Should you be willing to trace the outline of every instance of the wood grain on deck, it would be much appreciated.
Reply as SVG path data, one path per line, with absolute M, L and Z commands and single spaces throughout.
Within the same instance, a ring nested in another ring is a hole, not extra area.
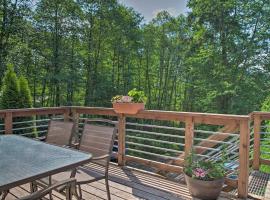
M 147 200 L 189 200 L 193 199 L 190 195 L 186 186 L 182 184 L 171 181 L 163 178 L 157 175 L 149 174 L 144 173 L 136 170 L 128 169 L 123 169 L 117 166 L 112 164 L 110 167 L 110 187 L 112 200 L 140 200 L 138 199 Z M 82 186 L 83 192 L 83 198 L 87 200 L 102 200 L 106 199 L 106 191 L 105 187 L 104 180 L 102 180 L 97 182 Z M 29 184 L 11 189 L 10 193 L 7 198 L 7 200 L 13 200 L 29 194 Z M 222 193 L 219 200 L 233 200 L 238 199 L 234 196 L 226 193 Z M 96 165 L 89 165 L 88 167 L 94 171 L 99 172 L 103 171 L 103 168 Z M 59 200 L 63 200 L 66 198 L 64 196 L 58 193 L 54 192 L 54 199 Z

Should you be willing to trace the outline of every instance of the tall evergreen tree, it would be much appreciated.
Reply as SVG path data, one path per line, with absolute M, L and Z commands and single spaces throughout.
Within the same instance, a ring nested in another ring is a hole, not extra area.
M 8 65 L 8 68 L 5 74 L 3 81 L 2 91 L 1 104 L 1 108 L 4 109 L 12 109 L 19 108 L 20 106 L 19 100 L 20 96 L 19 86 L 18 79 L 15 72 L 14 73 L 14 69 L 12 65 Z
M 27 79 L 23 76 L 22 75 L 19 79 L 19 86 L 20 98 L 20 102 L 19 100 L 20 105 L 18 105 L 22 108 L 31 108 L 32 106 L 32 98 L 30 90 Z
M 32 98 L 28 83 L 27 79 L 23 76 L 20 76 L 18 80 L 19 84 L 19 95 L 20 93 L 19 102 L 19 107 L 22 108 L 31 108 L 32 106 Z M 17 129 L 16 134 L 19 134 L 32 133 L 33 135 L 30 134 L 29 136 L 37 136 L 36 133 L 36 129 L 34 128 L 32 128 L 34 124 L 34 122 L 30 122 L 33 120 L 33 117 L 29 116 L 31 117 L 23 117 L 15 118 L 15 121 L 18 122 L 25 122 L 21 124 L 14 124 L 14 128 L 22 128 L 29 127 L 27 128 L 22 130 L 18 130 Z

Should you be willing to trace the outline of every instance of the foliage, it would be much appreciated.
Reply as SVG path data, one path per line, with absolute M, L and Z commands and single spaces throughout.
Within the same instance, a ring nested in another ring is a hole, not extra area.
M 114 96 L 111 100 L 112 103 L 132 103 L 130 102 L 135 103 L 146 103 L 147 99 L 147 97 L 146 97 L 144 92 L 143 91 L 139 91 L 135 88 L 133 89 L 128 92 L 128 96 L 118 95 Z
M 207 181 L 216 180 L 224 177 L 225 175 L 224 161 L 222 160 L 218 161 L 206 160 L 201 160 L 197 158 L 193 152 L 186 158 L 185 163 L 184 172 L 189 176 L 195 179 Z
M 20 108 L 31 108 L 32 106 L 32 98 L 29 86 L 28 87 L 28 82 L 26 78 L 22 76 L 20 77 L 19 78 L 19 86 L 20 90 L 19 88 L 20 98 Z
M 143 91 L 139 91 L 135 88 L 133 89 L 128 92 L 128 96 L 132 98 L 132 102 L 137 103 L 146 103 L 147 99 L 147 98 L 144 92 Z
M 22 76 L 18 79 L 16 74 L 12 65 L 8 65 L 8 69 L 5 74 L 1 93 L 2 93 L 1 102 L 1 108 L 6 109 L 27 108 L 33 107 L 32 106 L 32 99 L 29 87 L 26 78 Z M 18 129 L 26 127 L 32 127 L 34 123 L 30 122 L 26 122 L 28 123 L 21 123 L 15 124 L 14 123 L 13 128 Z M 13 119 L 14 122 L 17 122 L 30 121 L 34 118 L 30 117 L 18 117 Z M 20 134 L 32 132 L 33 132 L 34 135 L 35 129 L 29 128 L 25 129 L 27 130 L 18 130 L 17 129 L 16 134 Z
M 270 35 L 269 28 L 270 6 L 268 1 L 238 0 L 217 1 L 211 0 L 189 0 L 187 5 L 191 11 L 186 15 L 173 16 L 165 11 L 159 12 L 152 21 L 144 23 L 142 16 L 131 8 L 126 7 L 115 0 L 106 1 L 90 0 L 75 1 L 71 0 L 42 0 L 30 1 L 24 0 L 16 1 L 7 0 L 5 5 L 0 6 L 0 16 L 3 21 L 0 31 L 0 78 L 6 70 L 6 63 L 12 63 L 15 67 L 17 74 L 25 76 L 28 81 L 35 107 L 44 106 L 75 105 L 100 106 L 111 106 L 108 100 L 116 94 L 126 94 L 131 88 L 137 88 L 144 91 L 147 97 L 147 108 L 167 110 L 245 114 L 255 110 L 259 110 L 269 91 L 270 76 L 269 65 L 269 41 Z
M 12 65 L 8 65 L 8 68 L 5 74 L 3 81 L 2 91 L 1 104 L 1 108 L 4 109 L 13 109 L 18 108 L 20 107 L 20 103 L 19 101 L 20 97 L 20 93 L 18 80 L 16 74 Z
M 261 111 L 268 112 L 270 111 L 270 96 L 269 96 L 263 101 Z

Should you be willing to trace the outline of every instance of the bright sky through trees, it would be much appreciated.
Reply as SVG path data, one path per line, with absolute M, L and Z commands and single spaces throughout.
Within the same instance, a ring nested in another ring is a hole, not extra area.
M 171 15 L 176 16 L 180 14 L 185 14 L 189 11 L 186 5 L 187 4 L 187 0 L 119 0 L 119 2 L 129 7 L 131 7 L 136 11 L 142 14 L 147 22 L 151 21 L 155 16 L 156 18 L 157 13 L 163 10 L 164 10 L 168 11 Z

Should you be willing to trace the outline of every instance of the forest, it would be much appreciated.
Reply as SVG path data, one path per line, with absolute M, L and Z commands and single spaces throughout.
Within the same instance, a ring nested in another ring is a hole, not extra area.
M 0 79 L 2 80 L 7 70 L 8 66 L 12 66 L 18 76 L 25 77 L 28 81 L 33 102 L 33 107 L 41 107 L 67 105 L 78 105 L 111 107 L 110 97 L 119 94 L 125 94 L 132 88 L 143 90 L 148 98 L 147 109 L 245 114 L 255 110 L 261 110 L 263 104 L 270 101 L 269 95 L 270 75 L 270 1 L 263 0 L 189 0 L 187 5 L 191 11 L 186 15 L 172 16 L 166 11 L 159 12 L 155 18 L 148 23 L 144 23 L 143 16 L 132 8 L 127 7 L 114 0 L 0 0 Z M 3 80 L 0 84 L 3 88 Z

